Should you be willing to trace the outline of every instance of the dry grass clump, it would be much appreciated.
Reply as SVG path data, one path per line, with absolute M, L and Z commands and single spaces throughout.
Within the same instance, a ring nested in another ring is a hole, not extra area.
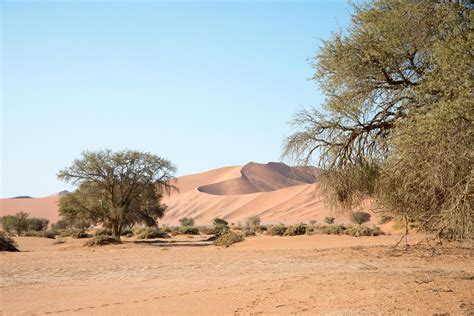
M 240 242 L 244 240 L 244 236 L 242 234 L 230 231 L 226 233 L 221 235 L 214 241 L 214 245 L 219 246 L 229 247 L 231 245 Z
M 370 221 L 371 216 L 370 214 L 366 212 L 359 211 L 357 212 L 351 213 L 350 217 L 351 221 L 355 224 L 361 225 L 362 224 Z
M 328 216 L 324 218 L 324 222 L 329 225 L 334 224 L 335 220 L 335 218 L 330 216 Z
M 356 237 L 365 236 L 377 236 L 382 235 L 384 234 L 382 230 L 377 226 L 370 227 L 366 226 L 358 225 L 360 226 L 350 227 L 346 229 L 345 234 Z
M 136 235 L 137 239 L 147 239 L 164 238 L 168 238 L 169 236 L 167 233 L 163 231 L 156 227 L 145 227 L 136 231 Z
M 82 238 L 88 238 L 92 237 L 92 236 L 82 229 L 78 229 L 70 228 L 63 231 L 60 236 L 63 237 L 70 237 L 79 239 Z
M 122 242 L 118 238 L 106 235 L 96 235 L 85 243 L 84 246 L 90 247 L 107 245 L 114 244 L 119 244 Z
M 279 225 L 270 225 L 267 230 L 267 234 L 271 236 L 283 236 L 285 233 L 287 229 L 285 225 L 281 224 L 277 224 Z
M 3 232 L 0 232 L 0 251 L 4 251 L 15 252 L 19 251 L 16 247 L 17 245 L 15 241 L 10 237 Z
M 284 233 L 285 236 L 292 236 L 303 235 L 305 234 L 307 229 L 307 225 L 303 223 L 299 223 L 288 227 Z
M 177 229 L 177 233 L 185 235 L 199 235 L 199 230 L 197 227 L 193 226 L 182 226 Z

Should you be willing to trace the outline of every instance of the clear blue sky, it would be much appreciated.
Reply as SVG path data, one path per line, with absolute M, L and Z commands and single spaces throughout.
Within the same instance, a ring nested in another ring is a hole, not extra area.
M 93 150 L 107 148 L 116 150 L 126 148 L 149 151 L 170 159 L 178 166 L 178 175 L 200 172 L 224 166 L 243 164 L 250 161 L 262 162 L 279 161 L 282 141 L 291 131 L 288 123 L 293 113 L 303 106 L 318 106 L 324 100 L 314 82 L 308 80 L 313 70 L 306 59 L 314 56 L 322 40 L 349 23 L 349 6 L 344 0 L 299 1 L 278 1 L 162 2 L 158 1 L 84 2 L 1 1 L 1 196 L 8 197 L 19 195 L 44 196 L 70 187 L 56 179 L 57 170 L 69 165 L 85 149 Z

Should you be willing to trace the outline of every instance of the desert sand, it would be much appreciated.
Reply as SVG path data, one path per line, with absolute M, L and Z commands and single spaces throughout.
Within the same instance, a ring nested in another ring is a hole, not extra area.
M 397 236 L 359 237 L 324 235 L 291 237 L 256 236 L 227 248 L 216 247 L 199 241 L 198 237 L 188 239 L 179 246 L 166 244 L 126 244 L 93 248 L 80 247 L 85 240 L 67 239 L 60 245 L 49 239 L 29 237 L 16 238 L 22 253 L 0 253 L 0 272 L 1 278 L 0 315 L 48 315 L 52 314 L 107 315 L 155 315 L 160 314 L 195 315 L 305 314 L 348 315 L 363 314 L 428 315 L 437 314 L 468 315 L 474 313 L 474 262 L 469 245 L 450 244 L 437 249 L 435 253 L 424 245 L 393 249 Z M 409 242 L 421 240 L 425 236 L 414 236 Z

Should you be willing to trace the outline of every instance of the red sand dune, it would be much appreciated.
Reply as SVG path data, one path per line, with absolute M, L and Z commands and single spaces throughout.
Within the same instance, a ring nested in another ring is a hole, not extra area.
M 20 211 L 23 211 L 30 214 L 30 217 L 35 217 L 46 218 L 52 223 L 56 222 L 59 218 L 57 202 L 58 203 L 60 196 L 59 194 L 54 194 L 49 196 L 41 198 L 20 198 L 0 199 L 0 216 L 12 215 Z
M 291 223 L 302 221 L 316 220 L 320 222 L 331 212 L 318 191 L 316 168 L 306 169 L 298 167 L 290 167 L 281 163 L 272 163 L 264 164 L 250 163 L 245 165 L 218 169 L 203 173 L 178 178 L 177 185 L 181 191 L 163 199 L 169 208 L 162 222 L 170 224 L 177 224 L 179 219 L 186 216 L 193 217 L 198 224 L 206 224 L 212 222 L 213 218 L 220 217 L 234 223 L 244 222 L 249 216 L 259 215 L 264 223 L 274 223 L 278 222 Z

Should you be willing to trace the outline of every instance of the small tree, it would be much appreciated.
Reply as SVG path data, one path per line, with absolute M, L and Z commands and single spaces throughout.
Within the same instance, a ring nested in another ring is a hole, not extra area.
M 29 219 L 28 221 L 29 214 L 28 214 L 24 212 L 19 212 L 14 215 L 8 215 L 3 217 L 2 220 L 2 226 L 4 231 L 10 233 L 16 232 L 16 234 L 20 236 L 24 232 L 28 230 L 28 225 Z
M 327 224 L 334 224 L 335 220 L 335 218 L 333 217 L 327 216 L 329 217 L 325 217 L 324 222 Z
M 194 226 L 195 225 L 194 220 L 194 219 L 189 217 L 185 217 L 179 220 L 181 226 L 184 227 Z
M 370 213 L 358 211 L 360 212 L 356 212 L 352 213 L 350 217 L 352 222 L 356 224 L 360 225 L 369 221 L 370 221 L 371 215 L 369 214 Z
M 142 222 L 148 226 L 156 226 L 156 221 L 163 216 L 167 206 L 161 204 L 163 195 L 175 189 L 171 182 L 174 178 L 176 168 L 170 161 L 149 153 L 127 150 L 116 152 L 108 150 L 93 152 L 84 151 L 80 159 L 75 160 L 71 166 L 59 171 L 58 178 L 79 186 L 74 192 L 62 196 L 60 202 L 60 214 L 66 218 L 76 218 L 83 219 L 96 223 L 101 223 L 106 227 L 112 229 L 113 236 L 119 239 L 123 229 Z
M 259 216 L 252 216 L 248 218 L 246 222 L 246 226 L 251 228 L 254 229 L 258 229 L 260 227 L 261 221 L 261 220 Z

